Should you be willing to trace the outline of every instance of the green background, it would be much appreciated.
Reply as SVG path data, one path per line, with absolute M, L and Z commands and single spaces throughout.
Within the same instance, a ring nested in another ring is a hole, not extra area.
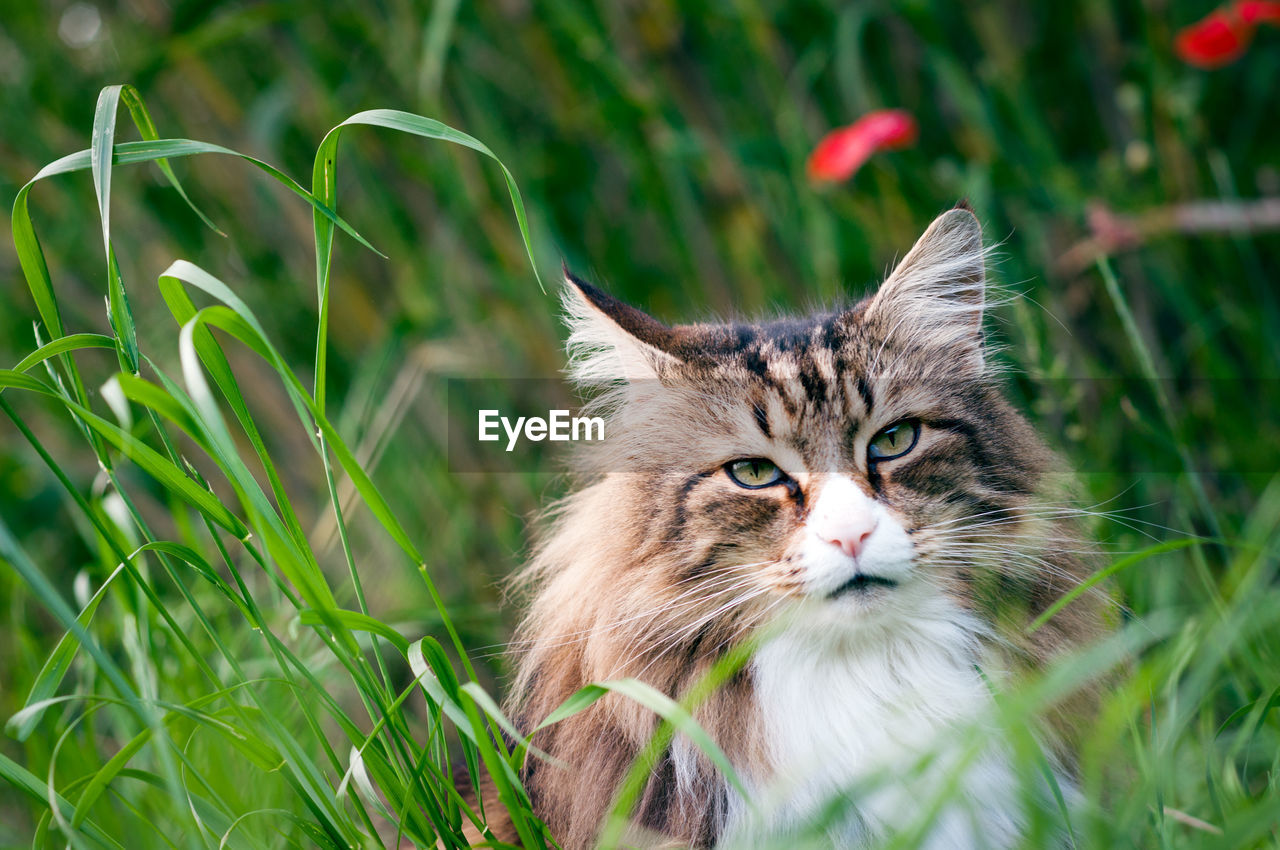
M 1118 796 L 1114 846 L 1214 846 L 1215 836 L 1153 814 L 1153 799 L 1217 824 L 1250 820 L 1241 845 L 1274 847 L 1276 715 L 1260 711 L 1279 679 L 1275 569 L 1280 511 L 1280 244 L 1275 227 L 1224 233 L 1161 232 L 1111 253 L 1112 291 L 1089 253 L 1069 252 L 1090 236 L 1089 210 L 1148 217 L 1176 205 L 1221 200 L 1229 215 L 1280 195 L 1279 28 L 1262 28 L 1242 59 L 1215 72 L 1190 68 L 1172 53 L 1174 32 L 1211 11 L 1209 3 L 1079 3 L 545 2 L 329 3 L 6 3 L 0 16 L 0 196 L 4 207 L 44 163 L 88 147 L 98 89 L 118 82 L 136 85 L 164 136 L 213 142 L 264 159 L 308 185 L 314 150 L 329 129 L 360 109 L 393 108 L 436 118 L 485 142 L 511 170 L 524 196 L 543 292 L 531 272 L 499 167 L 466 148 L 365 127 L 347 130 L 338 157 L 338 212 L 386 255 L 384 260 L 339 233 L 331 280 L 328 412 L 418 546 L 487 688 L 501 691 L 498 651 L 518 612 L 502 604 L 502 582 L 526 552 L 530 516 L 565 489 L 552 456 L 499 475 L 449 472 L 447 378 L 552 378 L 563 365 L 556 293 L 560 262 L 667 321 L 801 311 L 868 292 L 938 212 L 967 197 L 996 247 L 992 279 L 1021 296 L 996 310 L 990 329 L 1006 347 L 1011 392 L 1082 475 L 1084 502 L 1120 514 L 1097 525 L 1112 561 L 1153 542 L 1199 534 L 1228 541 L 1160 554 L 1122 571 L 1117 581 L 1131 616 L 1183 625 L 1139 678 L 1151 702 L 1120 722 L 1141 791 Z M 252 307 L 286 360 L 309 386 L 317 317 L 311 215 L 307 205 L 234 157 L 197 156 L 172 162 L 189 194 L 227 236 L 208 230 L 150 165 L 115 168 L 111 234 L 143 348 L 171 375 L 180 375 L 175 325 L 155 283 L 173 259 L 188 259 L 225 281 Z M 68 600 L 80 575 L 96 586 L 115 562 L 30 445 L 7 418 L 0 421 L 0 518 Z M 68 332 L 109 333 L 103 253 L 91 178 L 84 172 L 40 183 L 30 203 Z M 325 476 L 273 373 L 233 344 L 227 352 L 300 519 L 343 607 L 357 607 L 334 530 Z M 351 514 L 351 545 L 373 615 L 409 637 L 444 633 L 421 580 L 366 511 Z M 63 631 L 15 572 L 0 568 L 0 718 L 22 708 L 36 673 Z M 848 182 L 816 187 L 805 178 L 805 158 L 823 133 L 878 107 L 908 109 L 921 125 L 913 148 L 876 156 Z M 62 409 L 9 390 L 5 396 L 91 502 L 107 495 L 94 455 Z M 10 367 L 35 348 L 36 313 L 10 240 L 0 240 L 0 366 Z M 64 719 L 49 715 L 27 743 L 0 736 L 0 751 L 44 779 Z M 120 472 L 159 534 L 182 535 L 182 522 L 163 489 L 135 469 Z M 42 809 L 0 783 L 0 846 L 26 846 Z M 101 730 L 71 736 L 58 775 L 80 776 L 122 743 Z M 122 659 L 127 605 L 113 600 L 95 622 L 94 635 Z M 118 367 L 106 355 L 77 355 L 95 411 L 109 410 L 96 390 Z M 1211 632 L 1215 618 L 1237 618 L 1241 592 L 1265 631 Z M 1217 735 L 1234 711 L 1253 704 L 1254 738 Z M 62 691 L 97 687 L 93 670 L 74 667 Z M 102 819 L 125 827 L 134 816 L 109 796 Z M 225 611 L 219 625 L 236 644 L 246 625 Z M 285 808 L 297 805 L 279 788 L 261 792 Z M 1143 725 L 1168 711 L 1172 729 Z M 118 138 L 137 138 L 123 113 Z

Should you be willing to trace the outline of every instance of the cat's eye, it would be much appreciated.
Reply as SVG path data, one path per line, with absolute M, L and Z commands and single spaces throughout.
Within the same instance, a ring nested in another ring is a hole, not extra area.
M 868 462 L 874 462 L 895 459 L 909 453 L 915 446 L 920 434 L 920 422 L 916 420 L 906 420 L 891 425 L 877 433 L 872 439 L 868 447 Z
M 749 489 L 758 489 L 771 486 L 783 482 L 786 476 L 773 462 L 763 458 L 750 458 L 732 461 L 725 466 L 726 473 L 739 486 Z

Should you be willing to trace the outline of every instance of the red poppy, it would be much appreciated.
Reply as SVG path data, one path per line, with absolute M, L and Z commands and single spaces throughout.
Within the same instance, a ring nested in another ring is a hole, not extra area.
M 1208 69 L 1221 67 L 1238 59 L 1248 47 L 1258 23 L 1280 24 L 1280 3 L 1273 0 L 1238 0 L 1234 4 L 1216 10 L 1198 22 L 1180 30 L 1175 39 L 1175 49 L 1178 56 L 1191 65 Z
M 1197 23 L 1181 30 L 1175 38 L 1175 50 L 1181 59 L 1194 66 L 1205 68 L 1217 68 L 1233 62 L 1243 54 L 1253 34 L 1254 25 L 1245 21 L 1232 10 L 1217 10 Z
M 1235 9 L 1243 21 L 1250 24 L 1261 23 L 1280 24 L 1280 3 L 1273 0 L 1241 0 L 1235 4 Z
M 856 172 L 873 153 L 882 150 L 900 149 L 912 145 L 919 135 L 916 120 L 904 110 L 888 109 L 869 113 L 850 125 L 831 131 L 817 145 L 806 162 L 809 178 L 816 181 L 836 181 L 846 179 Z

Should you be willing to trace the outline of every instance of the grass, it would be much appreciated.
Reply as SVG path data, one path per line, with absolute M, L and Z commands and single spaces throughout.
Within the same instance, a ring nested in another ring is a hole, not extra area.
M 1083 501 L 1117 513 L 1097 528 L 1129 615 L 1117 642 L 1007 696 L 1000 722 L 1031 775 L 1038 755 L 1022 720 L 1129 651 L 1082 756 L 1084 807 L 1071 823 L 1079 847 L 1274 847 L 1278 845 L 1280 545 L 1280 324 L 1274 274 L 1280 250 L 1275 234 L 1165 235 L 1077 270 L 1056 262 L 1080 238 L 1091 201 L 1128 214 L 1204 198 L 1240 203 L 1275 192 L 1279 142 L 1265 132 L 1280 55 L 1260 42 L 1241 62 L 1210 74 L 1181 66 L 1169 51 L 1173 32 L 1208 8 L 919 4 L 849 7 L 740 3 L 693 17 L 662 1 L 641 11 L 587 0 L 418 7 L 406 0 L 376 14 L 283 4 L 102 11 L 98 35 L 79 46 L 56 35 L 67 9 L 15 8 L 2 41 L 0 193 L 14 204 L 14 247 L 0 246 L 0 366 L 0 484 L 0 717 L 0 846 L 329 846 L 462 845 L 455 769 L 508 761 L 492 706 L 504 674 L 495 652 L 515 618 L 495 585 L 520 562 L 526 517 L 563 488 L 553 460 L 499 474 L 450 473 L 447 378 L 488 378 L 499 394 L 560 368 L 554 300 L 537 283 L 556 279 L 558 259 L 665 318 L 802 308 L 866 288 L 938 210 L 967 195 L 1002 248 L 997 277 L 1027 295 L 997 316 L 1015 368 L 1009 389 L 1081 474 Z M 923 126 L 918 147 L 874 160 L 848 184 L 820 193 L 803 180 L 803 159 L 822 131 L 879 105 L 912 109 Z M 1053 811 L 1048 804 L 1027 845 L 1040 847 Z M 47 162 L 69 171 L 21 189 Z M 512 783 L 503 801 L 519 818 L 528 808 Z M 541 827 L 526 818 L 522 843 L 540 847 Z M 638 691 L 680 725 L 682 709 Z M 505 163 L 497 166 L 465 138 L 483 140 Z M 358 113 L 368 125 L 325 134 Z

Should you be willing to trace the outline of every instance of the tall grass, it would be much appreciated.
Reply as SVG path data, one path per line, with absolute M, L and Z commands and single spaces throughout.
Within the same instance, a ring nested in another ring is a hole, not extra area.
M 504 5 L 395 7 L 387 24 L 362 13 L 291 17 L 286 7 L 195 12 L 136 30 L 105 18 L 122 69 L 165 102 L 160 124 L 272 155 L 281 169 L 217 145 L 162 136 L 131 88 L 107 88 L 92 112 L 88 52 L 29 51 L 21 57 L 34 85 L 0 87 L 7 140 L 2 182 L 14 203 L 14 251 L 0 254 L 0 387 L 0 602 L 0 713 L 10 719 L 0 751 L 0 846 L 460 846 L 471 815 L 460 793 L 483 762 L 498 779 L 526 846 L 550 845 L 522 797 L 495 707 L 502 672 L 493 655 L 514 612 L 497 613 L 495 582 L 519 560 L 523 517 L 562 486 L 542 473 L 452 476 L 445 455 L 443 376 L 545 376 L 558 367 L 552 300 L 538 286 L 560 254 L 666 318 L 806 305 L 870 281 L 939 208 L 968 195 L 1004 248 L 997 274 L 1029 295 L 999 318 L 1018 367 L 1010 387 L 1082 474 L 1086 501 L 1116 514 L 1097 529 L 1128 616 L 1116 641 L 1002 697 L 998 726 L 1034 778 L 1039 754 L 1023 722 L 1100 669 L 1117 671 L 1081 760 L 1083 804 L 1070 821 L 1078 847 L 1277 847 L 1280 489 L 1275 237 L 1170 238 L 1075 273 L 1057 268 L 1092 197 L 1129 211 L 1172 201 L 1264 193 L 1277 142 L 1260 129 L 1273 106 L 1274 51 L 1212 76 L 1179 69 L 1163 46 L 1178 18 L 1134 9 L 925 4 L 899 9 L 738 6 L 733 14 L 696 20 L 661 2 L 643 16 L 610 4 L 555 0 L 531 19 Z M 924 128 L 921 147 L 874 163 L 848 189 L 816 194 L 801 179 L 807 147 L 826 126 L 882 104 L 916 109 Z M 491 143 L 507 165 L 493 164 L 475 139 L 411 113 L 361 113 L 337 136 L 352 106 L 413 105 Z M 38 44 L 56 12 L 14 10 L 12 37 Z M 1026 846 L 1041 846 L 1056 814 L 1044 801 Z M 117 107 L 124 104 L 141 141 L 116 140 Z M 635 691 L 681 724 L 682 709 Z M 288 85 L 256 77 L 259 60 Z
M 544 846 L 543 831 L 530 817 L 501 735 L 483 709 L 495 710 L 492 699 L 478 688 L 464 648 L 430 578 L 429 566 L 327 417 L 324 400 L 330 256 L 337 228 L 372 247 L 333 211 L 339 132 L 344 125 L 369 124 L 465 145 L 493 157 L 484 145 L 437 122 L 404 113 L 368 112 L 351 117 L 320 144 L 310 192 L 265 163 L 245 158 L 308 202 L 314 211 L 319 314 L 313 387 L 307 389 L 268 339 L 252 310 L 224 283 L 192 263 L 176 260 L 159 278 L 160 291 L 175 323 L 181 378 L 171 377 L 142 350 L 110 234 L 111 184 L 115 166 L 154 161 L 183 197 L 167 159 L 231 150 L 184 140 L 160 140 L 137 91 L 116 85 L 100 94 L 90 149 L 53 162 L 18 193 L 13 216 L 14 243 L 39 314 L 38 348 L 0 376 L 0 407 L 56 476 L 114 568 L 79 611 L 30 559 L 5 525 L 0 525 L 0 552 L 67 633 L 32 684 L 29 697 L 7 727 L 18 740 L 29 741 L 45 719 L 61 715 L 44 777 L 9 759 L 0 762 L 4 778 L 47 808 L 36 826 L 37 839 L 50 831 L 111 846 L 144 829 L 194 847 L 209 843 L 255 845 L 280 832 L 279 822 L 293 823 L 292 840 L 342 848 L 372 840 L 375 816 L 419 845 L 463 846 L 462 817 L 484 826 L 455 788 L 446 731 L 453 723 L 469 770 L 485 762 L 526 846 Z M 65 334 L 47 263 L 26 207 L 29 190 L 41 179 L 89 169 L 102 221 L 111 335 Z M 266 363 L 290 401 L 324 471 L 356 610 L 342 608 L 301 523 L 214 328 Z M 465 673 L 462 681 L 440 643 L 428 636 L 411 642 L 369 612 L 337 489 L 338 471 L 355 486 L 364 504 L 422 577 Z M 78 425 L 103 475 L 101 491 L 87 501 L 9 400 L 23 390 L 59 403 Z M 75 353 L 114 350 L 119 371 L 98 389 L 110 415 L 95 414 Z M 158 534 L 134 495 L 140 484 L 167 505 L 172 528 Z M 92 626 L 105 599 L 118 617 L 112 633 L 127 658 L 113 658 Z M 125 742 L 108 760 L 70 781 L 58 769 L 89 764 L 100 740 Z M 125 102 L 144 141 L 115 145 L 116 109 Z M 420 689 L 427 703 L 427 727 L 413 730 L 405 706 Z M 93 661 L 70 694 L 59 693 L 78 651 Z M 523 202 L 507 173 L 518 224 L 527 239 Z M 282 604 L 292 613 L 285 635 L 273 620 Z M 146 474 L 147 483 L 122 481 L 123 468 Z M 336 731 L 349 740 L 346 752 L 330 746 Z M 213 303 L 197 309 L 191 293 Z M 230 768 L 210 775 L 209 762 Z
M 0 395 L 0 407 L 57 478 L 115 567 L 77 613 L 0 520 L 0 553 L 67 633 L 35 678 L 25 703 L 5 727 L 18 741 L 30 741 L 48 714 L 62 710 L 46 778 L 0 756 L 0 777 L 47 808 L 36 826 L 36 845 L 51 834 L 113 847 L 144 829 L 160 840 L 192 846 L 254 846 L 276 835 L 293 844 L 343 847 L 364 844 L 469 847 L 464 822 L 492 843 L 478 789 L 482 773 L 490 780 L 522 847 L 553 845 L 517 778 L 529 746 L 482 686 L 431 576 L 428 563 L 324 411 L 330 265 L 336 229 L 375 249 L 334 211 L 338 141 L 343 127 L 377 126 L 469 147 L 499 162 L 510 194 L 517 226 L 533 261 L 523 200 L 511 174 L 483 143 L 429 118 L 391 110 L 362 111 L 332 130 L 318 148 L 309 192 L 266 163 L 242 157 L 312 205 L 315 225 L 318 313 L 313 387 L 308 390 L 274 346 L 251 308 L 226 284 L 187 260 L 176 260 L 158 277 L 159 290 L 176 324 L 180 381 L 142 351 L 110 235 L 111 176 L 115 165 L 154 162 L 185 199 L 167 159 L 232 150 L 185 140 L 159 139 L 147 109 L 132 86 L 112 86 L 99 95 L 91 148 L 49 164 L 18 192 L 13 215 L 14 244 L 42 322 L 35 329 L 41 345 L 10 370 L 0 370 L 0 391 L 23 391 L 52 400 L 73 417 L 106 479 L 95 503 L 86 500 L 8 399 Z M 46 260 L 27 209 L 30 189 L 49 176 L 91 170 L 102 223 L 111 335 L 65 334 Z M 300 521 L 214 328 L 244 347 L 273 371 L 311 442 L 325 479 L 355 611 L 342 606 Z M 454 654 L 429 635 L 412 640 L 370 613 L 338 488 L 339 471 L 421 578 Z M 702 742 L 729 774 L 733 769 L 681 706 L 637 681 L 592 685 L 571 699 L 549 722 L 580 712 L 610 689 L 625 693 Z M 157 534 L 121 475 L 121 467 L 134 467 L 162 492 L 177 535 Z M 111 417 L 95 414 L 74 353 L 113 350 L 120 369 L 98 389 Z M 131 664 L 127 673 L 90 631 L 100 604 L 108 597 L 121 605 L 118 637 Z M 266 808 L 224 786 L 226 756 L 247 758 L 244 788 L 281 783 L 285 798 Z M 86 765 L 103 738 L 127 742 L 93 771 L 65 783 L 56 770 L 67 761 Z M 144 142 L 115 144 L 116 111 L 125 102 Z M 80 691 L 59 695 L 65 677 L 80 651 L 93 661 Z M 66 751 L 85 726 L 93 729 L 78 760 Z M 271 623 L 272 608 L 288 611 L 286 635 Z M 98 806 L 109 789 L 124 806 Z M 214 303 L 197 309 L 189 291 Z M 205 749 L 209 737 L 234 750 Z M 424 699 L 424 717 L 406 708 Z M 345 737 L 348 750 L 334 749 L 333 737 Z M 121 793 L 139 782 L 141 794 Z

